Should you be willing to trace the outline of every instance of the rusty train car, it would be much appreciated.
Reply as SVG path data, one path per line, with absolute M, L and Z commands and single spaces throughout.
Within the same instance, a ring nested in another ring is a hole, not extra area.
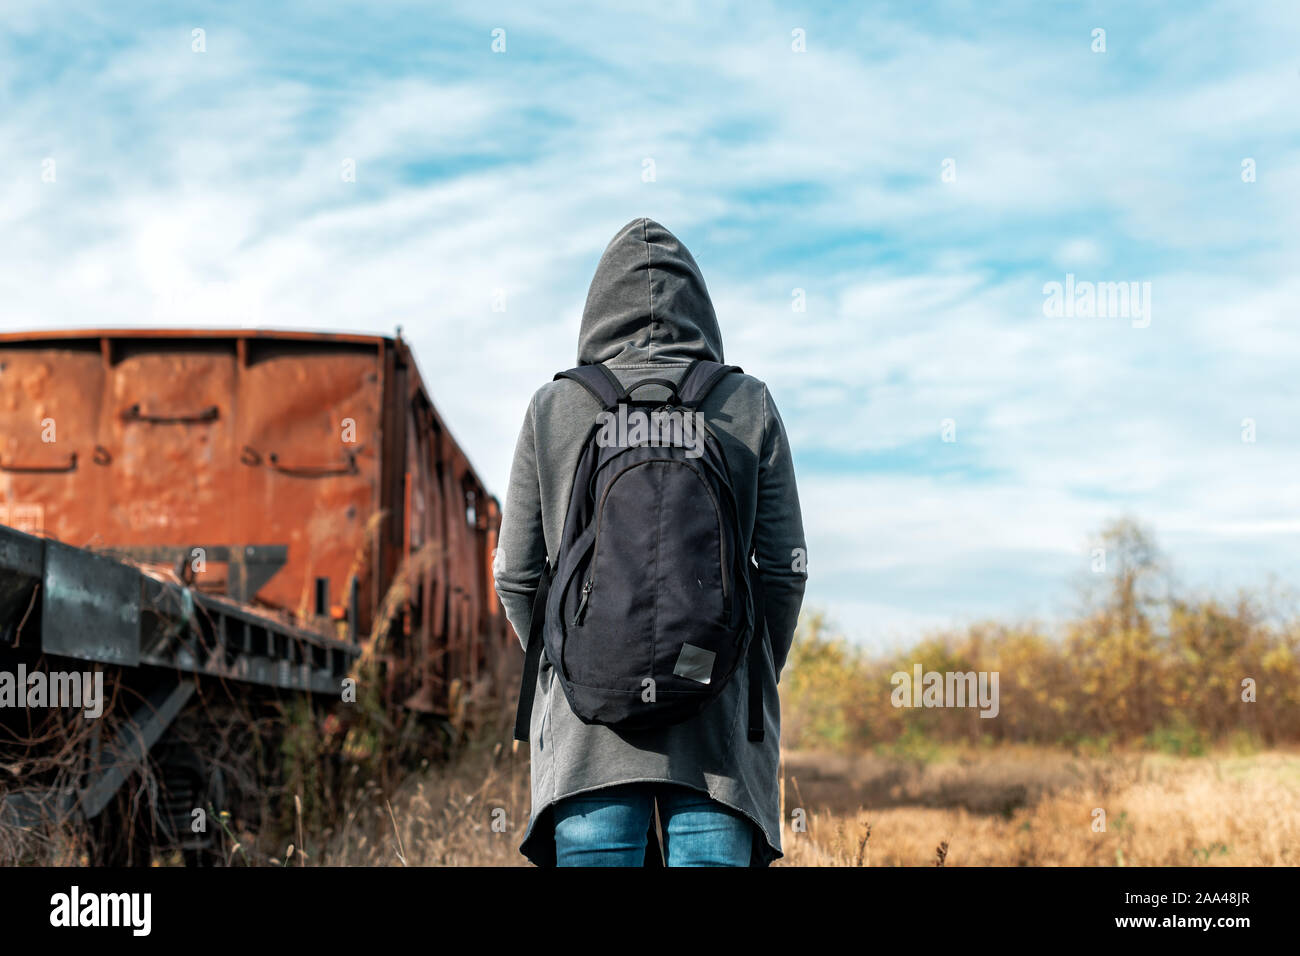
M 31 332 L 0 335 L 0 662 L 27 626 L 27 650 L 171 675 L 151 711 L 204 675 L 336 697 L 340 679 L 374 636 L 389 705 L 452 718 L 467 698 L 507 686 L 512 635 L 494 593 L 490 565 L 500 520 L 499 508 L 434 406 L 409 347 L 400 337 L 284 331 L 147 329 Z M 192 630 L 196 645 L 175 634 Z

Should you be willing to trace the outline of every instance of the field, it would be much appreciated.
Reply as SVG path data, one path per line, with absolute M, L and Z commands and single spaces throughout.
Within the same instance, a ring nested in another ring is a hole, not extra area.
M 1296 865 L 1300 860 L 1300 755 L 1276 752 L 1245 756 L 1170 757 L 1158 754 L 1122 754 L 1090 759 L 1046 750 L 1013 748 L 945 758 L 929 763 L 910 763 L 893 758 L 790 755 L 787 760 L 786 815 L 805 800 L 809 809 L 807 834 L 787 834 L 787 861 L 794 865 L 932 865 L 943 852 L 945 865 L 1004 866 Z
M 778 865 L 811 866 L 935 865 L 942 852 L 945 865 L 1117 866 L 1295 865 L 1300 862 L 1300 755 L 1284 751 L 1180 757 L 1138 752 L 1088 756 L 1043 748 L 1009 747 L 965 752 L 956 750 L 923 760 L 908 757 L 801 752 L 787 753 L 783 781 L 786 857 Z M 379 798 L 356 805 L 318 863 L 341 865 L 525 865 L 517 850 L 528 807 L 526 757 L 495 749 L 471 751 L 452 764 L 415 774 L 389 803 Z M 1095 822 L 1097 810 L 1105 811 L 1105 831 Z M 807 821 L 801 833 L 791 821 Z

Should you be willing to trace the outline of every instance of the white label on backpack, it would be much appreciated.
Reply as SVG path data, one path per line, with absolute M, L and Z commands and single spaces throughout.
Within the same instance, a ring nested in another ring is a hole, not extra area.
M 714 652 L 684 642 L 674 669 L 675 675 L 705 684 L 709 684 L 711 680 L 711 674 L 716 656 Z

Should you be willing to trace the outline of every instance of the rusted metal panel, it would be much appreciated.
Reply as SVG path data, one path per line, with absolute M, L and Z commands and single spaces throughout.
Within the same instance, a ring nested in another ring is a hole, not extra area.
M 95 494 L 88 506 L 58 515 L 65 531 L 57 536 L 71 543 L 112 547 L 163 544 L 178 546 L 235 542 L 231 493 L 236 465 L 234 442 L 236 401 L 235 356 L 230 343 L 217 340 L 132 338 L 109 343 L 96 441 L 102 449 L 95 467 Z
M 248 343 L 246 364 L 239 371 L 237 443 L 240 451 L 233 511 L 234 540 L 244 544 L 287 544 L 289 562 L 260 592 L 260 599 L 304 617 L 310 615 L 315 578 L 328 579 L 330 595 L 345 595 L 358 550 L 364 550 L 366 524 L 377 505 L 381 399 L 377 350 L 374 346 L 296 341 Z
M 74 544 L 84 543 L 83 530 L 75 517 L 95 509 L 98 432 L 104 382 L 104 368 L 97 338 L 64 339 L 40 349 L 27 342 L 8 344 L 0 338 L 0 521 L 27 533 L 52 535 Z

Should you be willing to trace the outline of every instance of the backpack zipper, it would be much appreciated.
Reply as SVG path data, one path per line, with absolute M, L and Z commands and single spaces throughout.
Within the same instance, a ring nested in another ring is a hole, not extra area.
M 589 577 L 584 583 L 581 593 L 581 599 L 577 608 L 573 622 L 574 627 L 582 624 L 594 584 L 593 578 Z

